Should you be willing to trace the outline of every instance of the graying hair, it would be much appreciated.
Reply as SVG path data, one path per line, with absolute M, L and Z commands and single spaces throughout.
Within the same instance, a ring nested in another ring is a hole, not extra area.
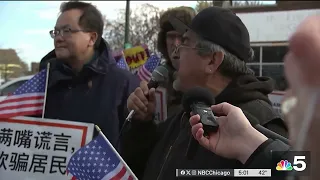
M 209 41 L 205 40 L 199 38 L 199 39 L 196 44 L 196 47 L 200 49 L 198 49 L 198 54 L 201 56 L 205 56 L 209 55 L 214 52 L 221 52 L 225 55 L 222 62 L 218 69 L 219 72 L 223 75 L 229 77 L 235 77 L 241 75 L 248 75 L 246 74 L 254 75 L 254 71 L 249 68 L 244 61 L 240 60 L 240 59 L 223 48 L 219 45 L 213 43 Z M 247 60 L 251 62 L 254 58 L 254 52 L 252 48 L 250 48 L 250 53 L 249 51 L 250 58 Z

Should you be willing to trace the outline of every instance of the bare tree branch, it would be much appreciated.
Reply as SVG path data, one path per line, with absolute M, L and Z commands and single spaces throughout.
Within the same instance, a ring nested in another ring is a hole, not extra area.
M 130 11 L 130 17 L 129 38 L 129 42 L 134 46 L 144 44 L 148 46 L 150 50 L 155 51 L 156 49 L 155 43 L 157 39 L 157 35 L 159 28 L 160 9 L 150 4 L 144 4 L 139 7 L 135 9 Z M 111 46 L 113 50 L 122 49 L 124 44 L 125 20 L 125 9 L 119 10 L 119 17 L 115 20 L 108 20 L 106 17 L 105 20 L 104 37 L 108 42 Z

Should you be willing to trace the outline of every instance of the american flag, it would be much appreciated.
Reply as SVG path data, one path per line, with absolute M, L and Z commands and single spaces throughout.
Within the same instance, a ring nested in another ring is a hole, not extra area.
M 122 55 L 121 59 L 118 60 L 117 65 L 118 67 L 122 69 L 129 70 L 129 68 L 126 62 L 126 61 Z
M 18 116 L 35 115 L 42 114 L 44 103 L 46 84 L 47 69 L 44 69 L 37 74 L 29 80 L 23 84 L 10 95 L 6 97 L 3 101 L 0 102 L 0 118 L 8 118 Z
M 68 175 L 72 175 L 73 179 L 82 180 L 132 180 L 136 177 L 132 172 L 125 164 L 116 151 L 108 141 L 104 137 L 100 131 L 98 136 L 93 140 L 83 147 L 81 148 L 74 154 L 72 156 L 67 167 Z
M 143 66 L 139 69 L 138 73 L 137 73 L 139 77 L 141 80 L 149 82 L 151 78 L 152 73 L 157 66 L 158 66 L 160 62 L 160 58 L 158 56 L 154 55 L 152 55 Z

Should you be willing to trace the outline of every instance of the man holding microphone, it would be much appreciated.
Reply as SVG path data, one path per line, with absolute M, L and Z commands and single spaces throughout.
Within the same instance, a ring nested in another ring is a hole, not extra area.
M 238 106 L 260 121 L 263 126 L 281 135 L 286 136 L 286 128 L 280 116 L 274 111 L 268 98 L 268 94 L 272 91 L 272 83 L 269 78 L 256 78 L 251 70 L 247 67 L 245 62 L 252 58 L 252 51 L 248 31 L 240 19 L 230 11 L 226 9 L 215 7 L 211 7 L 202 11 L 196 15 L 187 31 L 182 38 L 182 43 L 176 50 L 180 56 L 180 62 L 178 72 L 178 77 L 180 81 L 180 89 L 185 92 L 194 87 L 199 86 L 209 89 L 216 97 L 216 103 L 226 102 Z M 188 151 L 189 142 L 192 137 L 189 122 L 190 115 L 183 111 L 178 112 L 163 123 L 157 125 L 152 121 L 155 109 L 155 88 L 149 89 L 146 82 L 141 82 L 140 87 L 135 90 L 128 98 L 128 109 L 136 111 L 130 124 L 124 132 L 122 138 L 122 144 L 123 150 L 121 154 L 124 159 L 139 179 L 167 179 L 165 180 L 175 179 L 176 169 L 240 169 L 243 165 L 241 161 L 225 158 L 224 157 L 213 153 L 204 148 L 200 147 L 193 158 L 187 158 L 186 154 Z M 174 27 L 181 32 L 186 30 L 180 23 L 171 22 Z M 225 27 L 230 29 L 219 28 L 217 27 Z

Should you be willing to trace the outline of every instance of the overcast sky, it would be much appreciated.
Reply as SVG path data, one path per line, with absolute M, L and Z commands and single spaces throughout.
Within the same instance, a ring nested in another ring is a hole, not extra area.
M 39 62 L 43 56 L 53 49 L 53 41 L 49 35 L 49 31 L 54 27 L 56 19 L 57 19 L 60 5 L 62 1 L 6 1 L 0 1 L 0 20 L 1 24 L 0 31 L 0 49 L 9 48 L 16 49 L 21 59 L 29 65 L 32 62 Z M 124 1 L 92 1 L 91 3 L 97 6 L 100 11 L 109 19 L 117 19 L 119 9 L 125 8 L 126 2 Z M 149 3 L 161 9 L 166 9 L 169 7 L 186 6 L 195 7 L 197 1 L 131 1 L 130 6 L 133 9 L 138 6 L 145 3 Z

